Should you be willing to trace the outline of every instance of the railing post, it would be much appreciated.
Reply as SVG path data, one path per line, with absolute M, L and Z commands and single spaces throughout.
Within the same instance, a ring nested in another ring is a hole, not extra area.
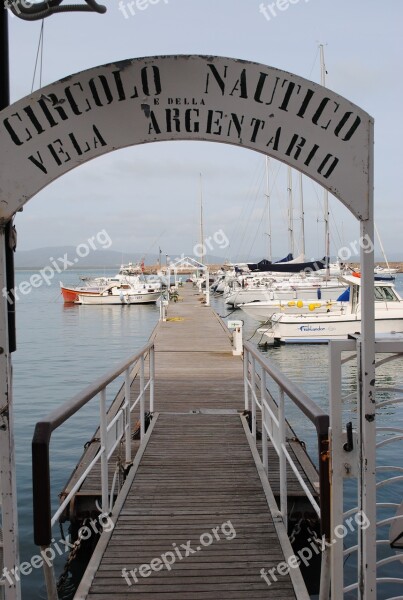
M 43 560 L 44 577 L 45 579 L 47 598 L 49 600 L 59 600 L 56 580 L 54 568 L 53 563 L 49 564 L 47 560 Z M 54 554 L 54 550 L 49 546 L 41 546 L 41 553 L 43 553 L 47 556 L 46 552 L 49 548 Z
M 145 389 L 145 384 L 144 361 L 144 353 L 140 360 L 140 439 L 143 440 L 145 432 L 145 397 L 144 399 L 145 392 L 144 387 Z
M 154 346 L 151 346 L 149 354 L 149 368 L 150 390 L 150 413 L 154 413 L 154 404 L 155 382 L 155 351 Z
M 125 461 L 128 465 L 131 461 L 131 413 L 130 409 L 131 407 L 130 394 L 131 390 L 130 373 L 130 367 L 128 367 L 125 372 Z
M 330 434 L 331 468 L 331 504 L 330 511 L 331 519 L 330 531 L 334 532 L 335 528 L 343 524 L 343 514 L 344 510 L 343 499 L 343 456 L 342 437 L 343 433 L 342 420 L 342 379 L 340 342 L 330 341 L 329 346 L 329 382 Z M 331 546 L 330 555 L 331 598 L 335 600 L 342 600 L 344 596 L 343 585 L 338 584 L 344 580 L 344 564 L 343 541 L 338 539 L 336 544 Z M 319 459 L 322 463 L 321 452 L 323 448 L 319 448 Z M 321 503 L 321 513 L 325 509 Z M 324 568 L 324 556 L 321 562 Z
M 288 519 L 287 510 L 287 486 L 286 457 L 284 453 L 284 448 L 286 444 L 285 425 L 285 414 L 284 391 L 280 386 L 279 389 L 279 395 L 278 418 L 279 422 L 280 450 L 279 459 L 280 481 L 280 508 L 283 518 L 284 525 L 287 531 L 287 523 Z
M 266 410 L 265 406 L 266 396 L 266 373 L 263 368 L 261 375 L 261 404 L 262 408 L 261 413 L 262 421 L 261 419 L 262 441 L 262 460 L 265 472 L 268 477 L 268 448 L 266 428 L 265 426 L 266 420 Z
M 255 359 L 252 355 L 251 364 L 251 383 L 252 391 L 251 395 L 252 409 L 252 435 L 256 444 L 256 369 L 256 364 Z
M 209 271 L 207 268 L 205 272 L 206 280 L 206 306 L 210 306 L 210 292 L 209 275 Z
M 100 424 L 101 458 L 101 479 L 102 501 L 102 511 L 105 515 L 109 513 L 108 472 L 107 440 L 107 423 L 106 400 L 106 390 L 105 388 L 100 391 Z
M 249 410 L 249 397 L 248 382 L 249 360 L 249 353 L 245 348 L 244 353 L 243 365 L 244 377 L 244 410 L 247 411 Z

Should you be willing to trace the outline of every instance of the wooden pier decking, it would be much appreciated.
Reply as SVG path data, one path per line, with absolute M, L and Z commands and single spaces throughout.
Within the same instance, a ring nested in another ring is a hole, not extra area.
M 185 287 L 180 293 L 183 300 L 169 307 L 168 321 L 158 325 L 154 335 L 156 379 L 155 386 L 155 414 L 113 510 L 114 529 L 102 535 L 74 599 L 105 600 L 112 596 L 119 599 L 209 600 L 223 598 L 238 600 L 250 598 L 309 599 L 299 569 L 293 569 L 268 587 L 259 570 L 273 568 L 293 553 L 274 498 L 278 493 L 277 460 L 270 461 L 274 484 L 273 490 L 268 483 L 242 411 L 244 406 L 242 358 L 233 356 L 229 334 L 212 310 L 202 304 L 195 288 Z M 305 479 L 313 484 L 312 493 L 316 495 L 316 472 L 310 464 L 304 464 Z M 162 555 L 175 555 L 175 564 L 153 571 L 148 565 L 160 565 Z M 290 471 L 289 486 L 291 494 L 304 495 Z M 298 443 L 289 442 L 289 449 L 303 455 Z M 93 477 L 85 490 L 95 492 Z M 186 548 L 193 548 L 189 556 L 183 556 Z M 132 393 L 137 393 L 134 379 Z

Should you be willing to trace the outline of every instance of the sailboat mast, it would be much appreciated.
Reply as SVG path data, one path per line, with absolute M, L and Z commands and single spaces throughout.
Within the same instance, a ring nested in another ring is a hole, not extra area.
M 269 177 L 269 158 L 270 157 L 266 156 L 266 191 L 267 209 L 268 239 L 268 259 L 271 263 L 272 259 L 272 239 L 271 216 L 271 205 L 270 200 Z
M 294 246 L 293 223 L 293 207 L 292 184 L 292 171 L 290 166 L 287 170 L 288 176 L 288 183 L 287 187 L 288 193 L 288 207 L 289 217 L 288 221 L 289 243 L 290 252 L 294 255 Z
M 390 272 L 389 270 L 390 268 L 386 255 L 382 242 L 380 236 L 378 229 L 375 223 L 374 222 L 374 227 L 378 240 L 383 256 L 387 266 L 388 271 Z
M 330 241 L 329 218 L 329 204 L 328 191 L 324 188 L 324 213 L 325 235 L 325 255 L 328 265 L 330 258 Z M 320 43 L 319 47 L 320 51 L 321 77 L 321 85 L 326 88 L 326 71 L 324 55 L 324 45 Z M 329 275 L 329 266 L 327 266 L 327 275 Z
M 200 236 L 201 258 L 201 263 L 204 264 L 204 243 L 203 224 L 203 198 L 202 179 L 202 175 L 200 172 Z
M 301 223 L 301 235 L 302 239 L 301 246 L 301 252 L 303 255 L 303 260 L 305 260 L 305 236 L 304 213 L 304 209 L 303 186 L 303 179 L 301 171 L 299 174 L 299 187 L 300 201 Z

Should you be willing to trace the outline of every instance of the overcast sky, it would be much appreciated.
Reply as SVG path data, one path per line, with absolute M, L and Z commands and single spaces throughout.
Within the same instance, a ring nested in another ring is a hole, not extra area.
M 297 0 L 268 20 L 260 10 L 259 0 L 155 0 L 140 11 L 132 1 L 133 16 L 127 3 L 110 0 L 106 15 L 74 13 L 54 16 L 45 20 L 42 86 L 67 75 L 102 64 L 122 59 L 165 54 L 202 54 L 227 56 L 259 62 L 286 70 L 318 82 L 320 78 L 318 42 L 326 44 L 327 86 L 360 106 L 375 118 L 375 195 L 376 221 L 388 256 L 399 254 L 402 259 L 402 193 L 399 178 L 403 163 L 401 105 L 403 96 L 402 57 L 403 3 L 399 0 L 382 3 L 376 0 Z M 235 260 L 266 256 L 268 243 L 264 188 L 264 157 L 257 153 L 225 145 L 202 142 L 164 142 L 135 147 L 115 152 L 81 166 L 50 185 L 29 202 L 16 219 L 21 251 L 46 246 L 77 245 L 104 229 L 109 233 L 114 251 L 156 253 L 160 246 L 164 254 L 190 253 L 199 239 L 199 172 L 203 177 L 205 236 L 211 235 L 222 230 L 229 242 L 228 247 L 217 243 L 211 253 Z M 13 101 L 30 94 L 41 23 L 27 23 L 10 17 L 11 90 Z M 286 218 L 286 167 L 271 160 L 272 233 L 273 254 L 279 256 L 289 252 Z M 307 249 L 308 257 L 324 256 L 322 193 L 309 179 L 304 182 Z M 357 240 L 358 228 L 352 216 L 336 199 L 331 198 L 331 254 Z M 295 230 L 299 225 L 299 212 L 295 209 Z M 40 87 L 37 76 L 34 88 Z

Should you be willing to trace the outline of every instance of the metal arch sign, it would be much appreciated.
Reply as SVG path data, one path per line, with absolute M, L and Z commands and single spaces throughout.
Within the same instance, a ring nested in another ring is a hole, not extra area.
M 293 74 L 260 64 L 223 57 L 177 55 L 131 59 L 93 68 L 67 77 L 35 92 L 12 105 L 0 113 L 0 219 L 5 222 L 34 195 L 63 174 L 96 157 L 121 148 L 150 142 L 176 140 L 203 140 L 240 146 L 266 154 L 285 163 L 302 172 L 326 188 L 344 203 L 358 219 L 365 220 L 369 218 L 368 206 L 370 194 L 373 120 L 366 112 L 332 91 Z

